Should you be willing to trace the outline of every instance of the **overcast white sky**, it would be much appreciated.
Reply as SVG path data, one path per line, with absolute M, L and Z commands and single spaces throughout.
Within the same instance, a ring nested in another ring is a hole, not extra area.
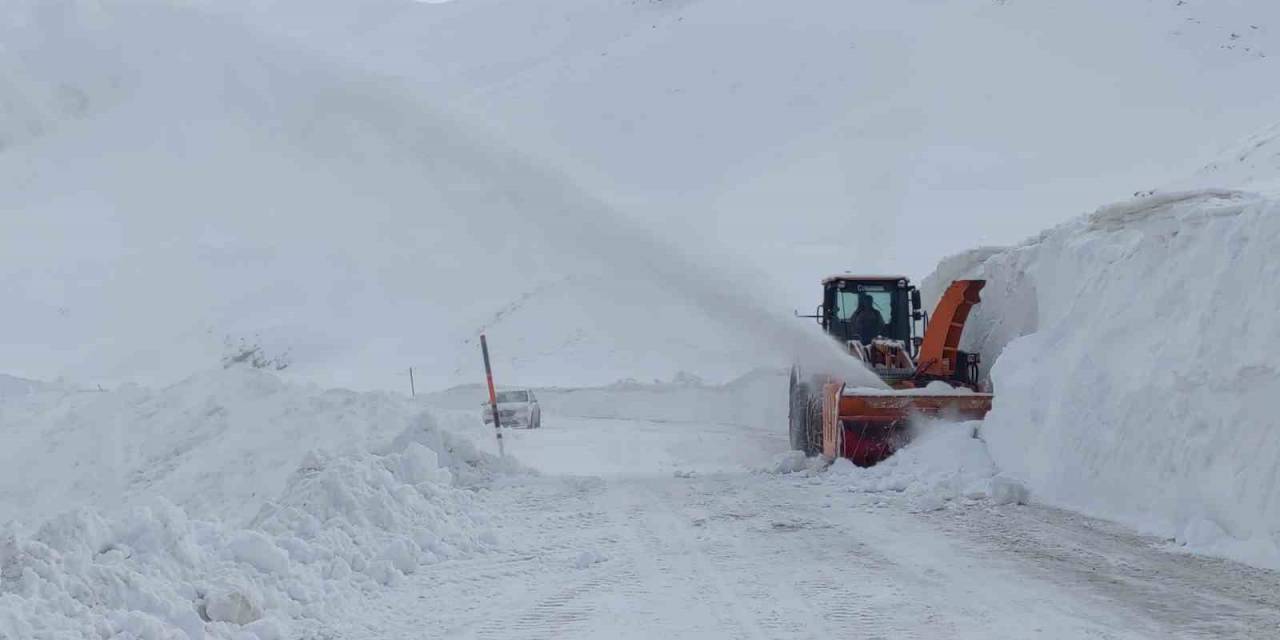
M 1280 118 L 1280 98 L 1267 78 L 1280 71 L 1280 8 L 1264 0 L 1169 2 L 1083 0 L 1065 5 L 979 0 L 886 2 L 823 0 L 803 4 L 720 0 L 643 2 L 469 0 L 427 7 L 389 0 L 297 13 L 298 0 L 278 0 L 255 19 L 318 48 L 337 48 L 352 60 L 426 88 L 444 103 L 530 153 L 548 159 L 634 216 L 675 231 L 696 247 L 717 243 L 775 278 L 794 305 L 808 300 L 821 273 L 846 269 L 926 275 L 940 257 L 977 245 L 1014 243 L 1056 222 L 1181 176 L 1212 159 L 1217 151 Z

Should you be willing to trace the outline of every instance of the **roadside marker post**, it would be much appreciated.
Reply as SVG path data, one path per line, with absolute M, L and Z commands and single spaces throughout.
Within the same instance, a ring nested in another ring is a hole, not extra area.
M 480 339 L 488 389 L 491 410 L 494 423 L 496 436 L 500 457 L 505 457 L 504 447 L 500 420 L 500 416 L 497 405 L 496 394 L 490 361 L 489 351 L 486 336 L 481 334 Z

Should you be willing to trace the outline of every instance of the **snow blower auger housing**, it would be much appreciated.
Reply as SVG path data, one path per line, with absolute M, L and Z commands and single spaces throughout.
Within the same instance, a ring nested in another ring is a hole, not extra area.
M 848 388 L 842 380 L 826 376 L 808 376 L 796 366 L 791 372 L 789 429 L 792 447 L 811 456 L 821 454 L 831 460 L 841 456 L 860 466 L 870 466 L 890 456 L 908 440 L 910 421 L 920 415 L 962 420 L 982 419 L 992 407 L 992 394 L 982 392 L 979 381 L 979 355 L 959 350 L 959 342 L 970 311 L 979 302 L 984 280 L 957 280 L 950 285 L 932 314 L 923 313 L 920 293 L 905 277 L 839 275 L 825 279 L 823 301 L 812 318 L 886 383 L 890 389 Z M 926 325 L 923 335 L 916 333 L 920 323 Z

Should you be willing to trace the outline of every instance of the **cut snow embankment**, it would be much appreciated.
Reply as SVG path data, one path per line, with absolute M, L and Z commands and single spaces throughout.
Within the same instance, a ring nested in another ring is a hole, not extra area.
M 935 296 L 952 278 L 975 277 L 989 281 L 967 331 L 964 347 L 982 353 L 990 364 L 996 404 L 979 432 L 1000 469 L 1026 483 L 1037 499 L 1120 521 L 1173 539 L 1190 549 L 1280 568 L 1280 428 L 1273 401 L 1280 396 L 1280 333 L 1275 322 L 1280 312 L 1280 203 L 1260 196 L 1223 190 L 1158 195 L 1114 206 L 1053 229 L 1017 247 L 948 260 L 924 285 Z
M 431 416 L 414 412 L 410 403 L 387 395 L 328 391 L 286 384 L 273 376 L 251 371 L 227 371 L 198 376 L 162 391 L 132 389 L 94 394 L 36 393 L 0 403 L 5 430 L 18 436 L 15 463 L 26 457 L 31 464 L 7 467 L 6 487 L 22 487 L 22 495 L 8 495 L 7 518 L 19 521 L 0 527 L 0 638 L 236 638 L 241 640 L 305 637 L 351 607 L 359 592 L 395 582 L 423 565 L 480 552 L 494 544 L 483 506 L 458 483 L 480 481 L 498 469 L 498 462 L 476 451 L 469 442 L 439 431 Z M 31 514 L 62 511 L 39 525 Z M 36 481 L 16 483 L 22 473 L 36 473 Z M 100 462 L 113 457 L 128 464 L 116 467 Z M 124 490 L 101 493 L 98 483 Z M 13 501 L 25 496 L 29 511 Z

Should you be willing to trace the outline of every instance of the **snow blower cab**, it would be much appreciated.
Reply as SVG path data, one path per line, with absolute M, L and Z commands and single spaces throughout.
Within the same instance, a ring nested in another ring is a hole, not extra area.
M 847 388 L 844 382 L 827 375 L 808 375 L 794 367 L 791 378 L 790 432 L 792 447 L 807 454 L 849 458 L 859 466 L 869 466 L 884 459 L 908 441 L 911 421 L 920 415 L 959 420 L 982 419 L 991 408 L 992 395 L 981 391 L 979 380 L 979 355 L 959 350 L 960 339 L 971 308 L 979 302 L 984 280 L 953 281 L 932 314 L 923 311 L 920 292 L 905 277 L 840 275 L 823 280 L 823 302 L 813 316 L 828 334 L 841 343 L 853 357 L 861 361 L 883 381 L 887 389 Z

